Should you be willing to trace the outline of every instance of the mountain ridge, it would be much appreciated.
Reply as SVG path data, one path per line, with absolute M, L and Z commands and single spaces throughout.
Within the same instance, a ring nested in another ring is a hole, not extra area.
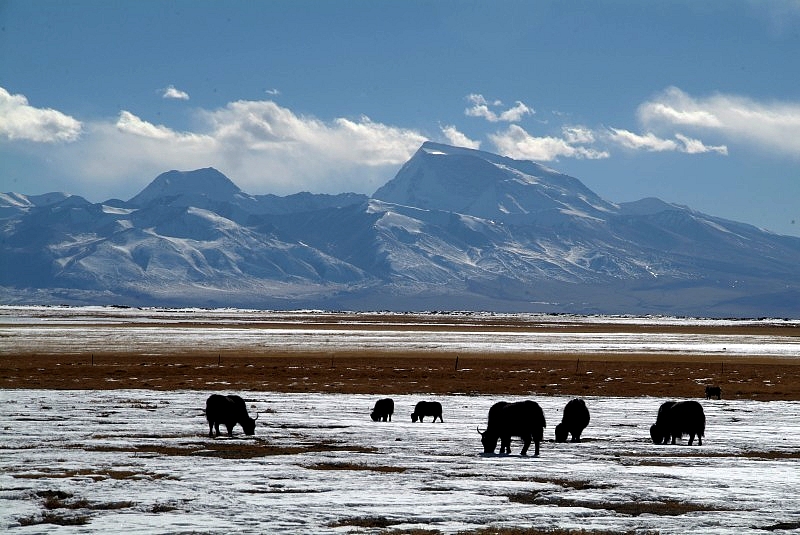
M 601 198 L 576 179 L 540 165 L 479 151 L 426 142 L 392 179 L 370 196 L 352 193 L 321 195 L 304 192 L 284 197 L 248 194 L 215 168 L 162 173 L 129 201 L 111 200 L 96 204 L 67 194 L 0 194 L 0 297 L 4 302 L 192 306 L 243 306 L 261 308 L 323 308 L 365 310 L 463 309 L 532 312 L 606 313 L 741 317 L 800 317 L 800 305 L 789 297 L 800 295 L 795 273 L 800 259 L 800 239 L 772 234 L 747 224 L 721 219 L 651 197 L 619 205 Z

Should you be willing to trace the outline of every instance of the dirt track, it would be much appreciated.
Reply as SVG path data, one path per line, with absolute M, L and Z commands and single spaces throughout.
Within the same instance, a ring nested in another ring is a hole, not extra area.
M 668 354 L 502 354 L 483 355 L 430 351 L 418 352 L 370 351 L 280 352 L 259 353 L 235 349 L 208 351 L 201 347 L 170 347 L 168 351 L 141 353 L 122 349 L 90 354 L 61 354 L 45 351 L 4 352 L 0 359 L 0 388 L 91 389 L 127 388 L 219 390 L 223 391 L 258 390 L 285 392 L 325 392 L 387 394 L 416 393 L 422 394 L 473 393 L 516 396 L 561 394 L 568 395 L 702 397 L 705 385 L 720 385 L 725 399 L 800 400 L 800 363 L 792 359 L 739 356 L 725 360 L 719 356 Z M 536 329 L 581 330 L 622 329 L 633 332 L 669 332 L 765 334 L 798 337 L 798 327 L 748 326 L 732 328 L 703 326 L 575 325 L 565 322 L 554 325 L 528 325 L 512 323 L 488 325 L 492 329 Z M 485 326 L 472 324 L 448 329 L 481 329 Z M 403 329 L 402 323 L 393 318 L 392 329 Z M 363 328 L 363 322 L 347 328 Z M 263 323 L 253 328 L 270 328 Z

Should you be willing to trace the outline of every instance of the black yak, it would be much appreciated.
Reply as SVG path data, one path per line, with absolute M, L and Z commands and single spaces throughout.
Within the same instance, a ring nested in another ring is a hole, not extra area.
M 216 436 L 219 436 L 219 428 L 220 424 L 224 424 L 227 429 L 229 438 L 232 436 L 232 431 L 236 424 L 240 425 L 246 435 L 254 435 L 258 413 L 255 418 L 250 418 L 244 401 L 239 395 L 227 395 L 213 394 L 207 399 L 205 412 L 209 427 L 209 436 L 214 437 L 214 429 L 216 432 Z
M 706 386 L 705 393 L 706 399 L 710 399 L 715 396 L 717 400 L 721 400 L 721 388 L 718 386 Z
M 371 419 L 376 422 L 381 420 L 385 422 L 390 421 L 394 410 L 394 401 L 390 398 L 385 398 L 379 400 L 376 402 L 371 414 Z
M 569 434 L 572 434 L 572 442 L 580 442 L 581 433 L 588 425 L 590 421 L 590 414 L 583 399 L 573 399 L 567 403 L 563 411 L 562 421 L 555 428 L 555 436 L 556 442 L 566 442 Z
M 531 442 L 535 444 L 535 455 L 539 455 L 540 443 L 543 439 L 543 430 L 546 426 L 545 418 L 540 406 L 534 401 L 528 400 L 514 403 L 500 402 L 494 404 L 489 410 L 487 427 L 484 432 L 478 431 L 482 437 L 482 443 L 485 453 L 493 453 L 499 439 L 501 443 L 500 454 L 510 454 L 510 445 L 512 436 L 520 437 L 523 441 L 524 445 L 521 451 L 521 455 L 526 455 Z
M 695 436 L 699 439 L 697 444 L 701 447 L 705 429 L 705 416 L 702 406 L 695 400 L 676 402 L 672 401 L 663 403 L 658 410 L 656 423 L 651 426 L 650 434 L 654 444 L 666 444 L 671 440 L 671 444 L 676 444 L 676 440 L 681 439 L 684 434 L 689 434 L 689 446 L 693 443 Z
M 414 411 L 411 415 L 412 422 L 417 422 L 418 419 L 422 423 L 425 416 L 433 416 L 433 422 L 435 422 L 437 418 L 443 423 L 442 414 L 442 406 L 440 402 L 435 402 L 421 401 L 416 404 Z

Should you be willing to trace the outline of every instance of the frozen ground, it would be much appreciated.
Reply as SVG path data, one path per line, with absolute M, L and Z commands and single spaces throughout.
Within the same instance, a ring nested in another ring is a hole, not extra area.
M 0 306 L 0 355 L 18 351 L 79 354 L 107 351 L 111 343 L 117 351 L 135 351 L 141 354 L 171 354 L 176 347 L 201 347 L 207 351 L 244 350 L 258 353 L 275 349 L 305 351 L 390 349 L 410 351 L 433 350 L 480 353 L 514 352 L 561 353 L 679 353 L 689 355 L 759 356 L 800 359 L 800 337 L 757 334 L 697 334 L 689 332 L 642 333 L 622 328 L 596 332 L 592 328 L 580 333 L 564 327 L 598 323 L 620 327 L 632 325 L 697 326 L 798 326 L 799 320 L 716 320 L 658 317 L 515 315 L 468 313 L 400 315 L 390 314 L 333 314 L 316 311 L 278 312 L 225 309 L 147 309 L 96 307 L 22 307 Z M 487 330 L 487 319 L 499 324 L 523 321 L 534 328 L 511 332 L 507 329 Z M 483 329 L 469 330 L 470 324 Z
M 568 397 L 538 397 L 549 423 L 540 457 L 519 457 L 520 442 L 512 442 L 512 456 L 481 455 L 476 425 L 484 426 L 488 407 L 500 398 L 477 396 L 438 396 L 444 407 L 444 423 L 411 423 L 409 415 L 419 396 L 397 396 L 393 423 L 373 423 L 367 415 L 377 395 L 241 393 L 252 409 L 261 411 L 255 437 L 245 437 L 238 426 L 233 438 L 209 439 L 202 414 L 206 393 L 185 391 L 161 392 L 142 390 L 76 391 L 0 390 L 4 429 L 0 447 L 0 528 L 12 533 L 85 533 L 104 532 L 149 533 L 366 533 L 417 528 L 449 533 L 489 526 L 506 526 L 676 533 L 766 533 L 784 528 L 800 529 L 800 402 L 703 401 L 708 423 L 703 447 L 652 445 L 647 431 L 663 398 L 585 398 L 593 418 L 581 444 L 553 444 L 553 431 Z

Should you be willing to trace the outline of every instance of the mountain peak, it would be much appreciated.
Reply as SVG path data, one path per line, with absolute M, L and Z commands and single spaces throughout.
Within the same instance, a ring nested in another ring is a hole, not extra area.
M 530 161 L 514 159 L 478 150 L 452 146 L 426 141 L 415 154 L 400 170 L 394 178 L 374 193 L 373 198 L 391 203 L 429 209 L 455 212 L 495 220 L 530 218 L 545 212 L 553 213 L 558 212 L 589 215 L 616 210 L 615 206 L 602 199 L 576 179 Z
M 241 192 L 240 188 L 234 184 L 231 180 L 219 171 L 211 167 L 189 171 L 181 171 L 173 170 L 163 173 L 157 177 L 143 190 L 129 201 L 132 205 L 143 206 L 158 198 L 187 196 L 203 196 L 215 199 L 227 199 Z

